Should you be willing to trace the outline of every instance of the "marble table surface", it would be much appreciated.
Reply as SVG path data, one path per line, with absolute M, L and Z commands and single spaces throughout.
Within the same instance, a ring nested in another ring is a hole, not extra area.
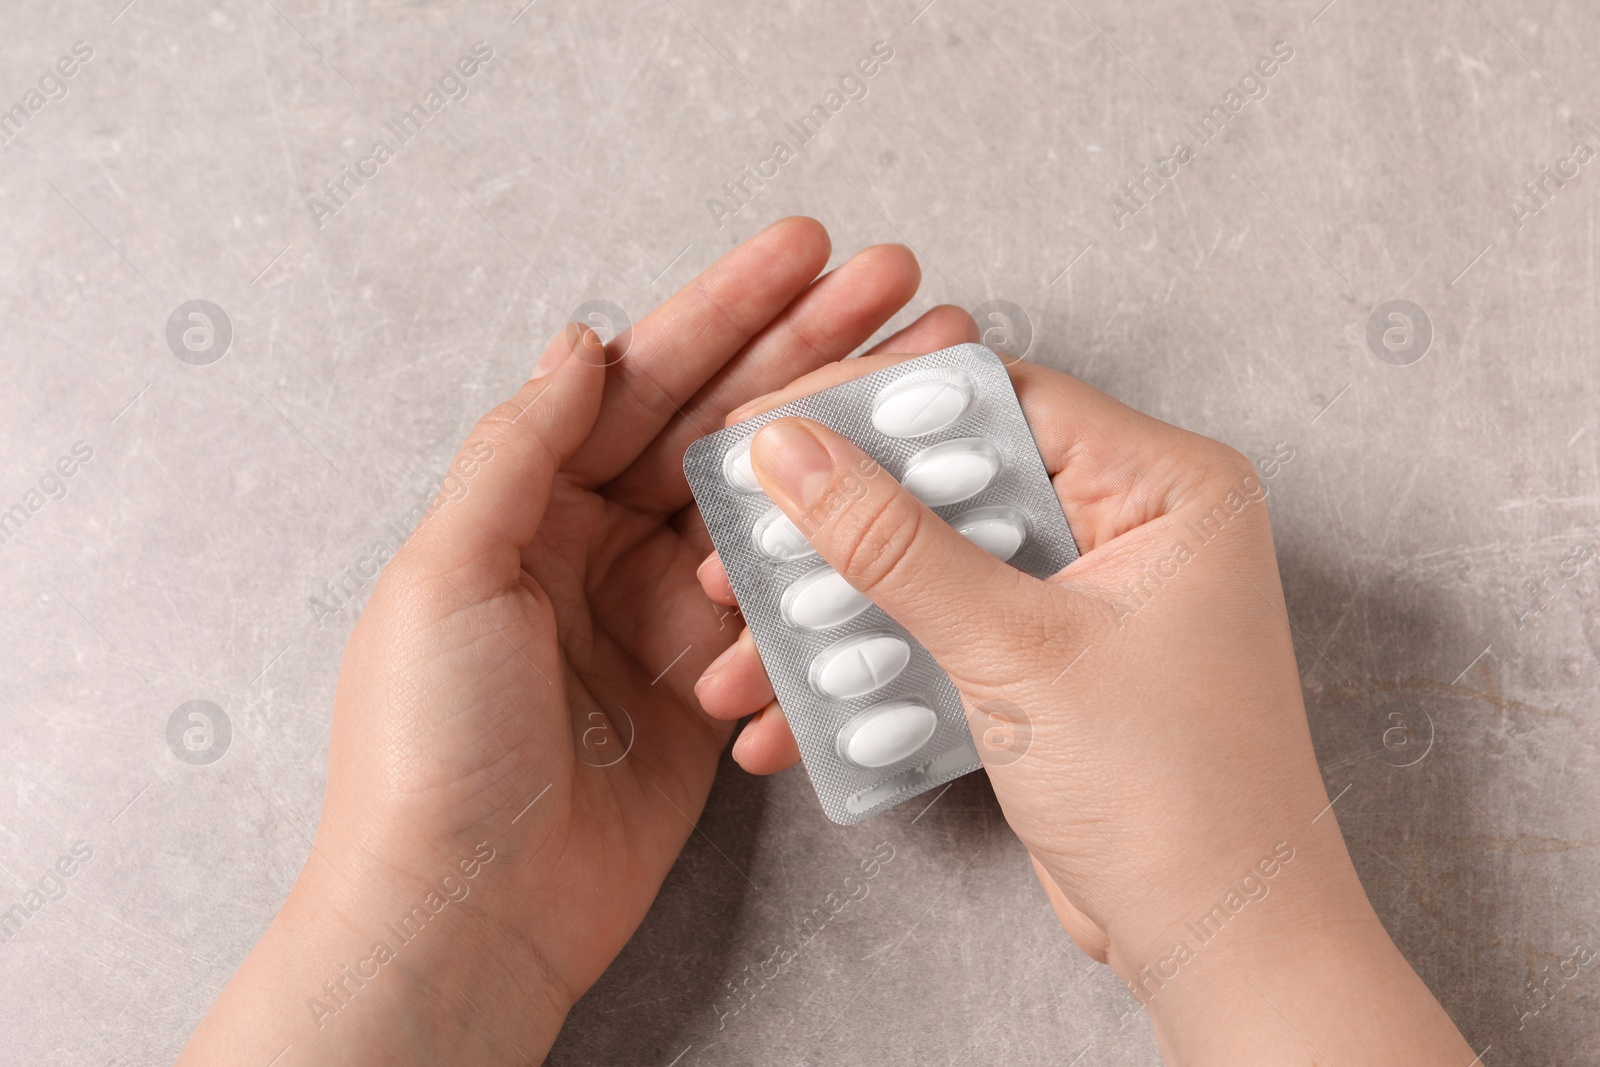
M 68 856 L 66 886 L 0 944 L 0 1063 L 168 1063 L 281 903 L 309 848 L 325 776 L 330 701 L 342 647 L 370 582 L 326 611 L 316 601 L 428 496 L 475 416 L 516 388 L 536 348 L 583 302 L 603 298 L 638 317 L 726 249 L 783 214 L 816 215 L 833 233 L 835 263 L 871 242 L 905 242 L 923 262 L 923 290 L 890 329 L 938 302 L 979 310 L 992 339 L 1257 458 L 1289 450 L 1269 500 L 1317 754 L 1361 874 L 1386 925 L 1489 1065 L 1600 1061 L 1600 973 L 1548 981 L 1595 938 L 1600 882 L 1597 340 L 1600 284 L 1600 8 L 1571 0 L 1390 5 L 1361 0 L 1220 4 L 927 0 L 746 5 L 719 0 L 415 0 L 399 5 L 321 0 L 13 0 L 0 15 L 0 361 L 0 615 L 0 910 L 22 900 Z M 754 780 L 725 760 L 706 811 L 638 935 L 571 1016 L 551 1064 L 1157 1064 L 1158 1053 L 1133 996 L 1063 937 L 981 774 L 849 829 L 825 821 L 801 771 Z M 872 854 L 892 854 L 866 896 L 835 916 L 757 996 L 731 1003 L 727 992 Z M 475 45 L 492 56 L 382 161 L 362 161 Z M 196 708 L 213 729 L 198 755 L 180 737 Z M 829 121 L 803 142 L 790 128 L 820 104 Z M 184 343 L 196 307 L 215 329 Z M 330 196 L 346 166 L 372 176 Z

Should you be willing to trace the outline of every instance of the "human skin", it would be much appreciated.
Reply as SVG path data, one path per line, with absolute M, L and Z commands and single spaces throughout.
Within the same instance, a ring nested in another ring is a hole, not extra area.
M 777 419 L 754 436 L 751 460 L 765 491 L 806 534 L 821 556 L 922 643 L 956 683 L 1005 818 L 1026 847 L 1062 925 L 1085 952 L 1110 966 L 1147 1008 L 1166 1059 L 1180 1064 L 1433 1064 L 1468 1067 L 1475 1055 L 1383 930 L 1356 876 L 1313 754 L 1260 472 L 1231 448 L 1140 414 L 1067 375 L 1019 361 L 1009 373 L 1083 555 L 1047 581 L 1018 572 L 964 539 L 889 477 L 858 477 L 867 459 L 851 441 L 808 419 Z M 751 717 L 732 752 L 745 769 L 766 774 L 796 763 L 798 751 L 747 630 L 696 686 L 707 712 L 730 721 Z M 731 423 L 907 358 L 881 355 L 826 367 L 730 414 Z M 726 574 L 713 553 L 700 568 L 701 583 L 715 603 L 734 604 Z
M 694 570 L 710 547 L 681 471 L 684 448 L 739 404 L 858 349 L 913 297 L 921 277 L 913 255 L 900 245 L 870 247 L 819 279 L 831 251 L 826 231 L 812 219 L 783 219 L 730 252 L 634 328 L 625 356 L 601 348 L 591 332 L 568 327 L 551 344 L 532 379 L 473 428 L 438 504 L 385 567 L 348 643 L 334 698 L 326 793 L 312 852 L 280 912 L 190 1040 L 180 1064 L 453 1064 L 539 1062 L 572 1004 L 598 977 L 637 927 L 700 814 L 733 725 L 701 711 L 691 683 L 737 630 L 701 593 Z M 902 351 L 927 351 L 966 339 L 972 326 L 964 311 L 937 307 L 887 342 Z M 449 875 L 456 894 L 404 945 L 389 928 L 419 902 L 447 900 Z M 373 963 L 382 940 L 395 958 Z
M 686 445 L 752 400 L 820 367 L 824 376 L 857 373 L 868 364 L 836 365 L 912 298 L 920 276 L 903 247 L 871 247 L 820 280 L 830 245 L 815 221 L 788 218 L 736 248 L 635 328 L 625 356 L 576 327 L 552 340 L 528 384 L 474 427 L 438 503 L 384 570 L 350 639 L 334 699 L 326 798 L 311 854 L 280 912 L 192 1037 L 179 1064 L 475 1064 L 539 1062 L 571 1009 L 635 930 L 699 815 L 736 720 L 771 699 L 746 636 L 709 684 L 691 683 L 732 641 L 738 618 L 704 597 L 722 593 L 709 547 L 679 466 Z M 1365 906 L 1331 812 L 1302 826 L 1327 800 L 1311 758 L 1288 636 L 1205 560 L 1234 560 L 1272 608 L 1282 605 L 1263 509 L 1248 510 L 1113 640 L 1091 591 L 1148 552 L 1183 494 L 1239 468 L 1231 452 L 1178 431 L 1120 457 L 1095 444 L 1089 418 L 1117 433 L 1112 403 L 1069 379 L 1051 379 L 1085 416 L 1045 403 L 1020 369 L 1017 382 L 1085 553 L 1049 594 L 1075 599 L 1047 618 L 1043 599 L 976 605 L 966 582 L 995 580 L 1020 596 L 1035 588 L 982 556 L 949 556 L 948 604 L 900 597 L 862 551 L 860 579 L 937 654 L 956 612 L 987 607 L 983 619 L 1040 648 L 994 640 L 991 662 L 957 656 L 945 664 L 972 693 L 1003 692 L 1029 708 L 1036 734 L 1024 758 L 990 776 L 1070 934 L 1126 975 L 1168 950 L 1172 922 L 1238 879 L 1281 837 L 1298 850 L 1263 897 L 1151 998 L 1151 1014 L 1168 1055 L 1180 1062 L 1296 1062 L 1284 1030 L 1289 1018 L 1335 1062 L 1448 1062 L 1460 1040 Z M 976 338 L 972 321 L 959 309 L 935 308 L 877 350 L 920 353 Z M 766 711 L 743 732 L 734 756 L 756 771 L 791 763 L 780 717 Z M 1106 636 L 1046 698 L 1035 673 L 1069 651 L 1065 624 Z M 1350 1028 L 1389 1027 L 1382 1056 L 1318 1028 L 1330 1003 L 1364 1015 Z M 855 503 L 819 546 L 837 563 L 844 530 L 875 528 Z M 782 479 L 783 454 L 767 430 L 757 457 L 765 479 Z M 397 938 L 393 925 L 429 900 L 415 937 Z M 1209 781 L 1243 765 L 1254 780 Z

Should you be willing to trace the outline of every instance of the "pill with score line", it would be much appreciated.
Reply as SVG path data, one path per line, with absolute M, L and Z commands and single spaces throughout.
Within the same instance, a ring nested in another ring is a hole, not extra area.
M 910 648 L 906 639 L 887 633 L 863 633 L 845 639 L 820 652 L 814 660 L 809 673 L 812 686 L 819 694 L 836 699 L 853 699 L 877 690 L 896 678 L 904 670 L 910 659 Z

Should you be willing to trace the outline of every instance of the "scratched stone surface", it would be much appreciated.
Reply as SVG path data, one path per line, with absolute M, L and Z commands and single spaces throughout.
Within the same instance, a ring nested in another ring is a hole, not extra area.
M 1600 893 L 1597 546 L 1600 137 L 1599 10 L 1577 0 L 1211 4 L 938 0 L 743 5 L 722 0 L 416 0 L 403 6 L 306 0 L 11 0 L 0 17 L 0 106 L 23 106 L 1 137 L 0 510 L 23 506 L 0 545 L 1 908 L 79 848 L 67 886 L 0 947 L 0 1062 L 32 1065 L 167 1063 L 273 915 L 308 852 L 324 782 L 329 706 L 341 650 L 365 589 L 319 618 L 311 599 L 408 524 L 477 414 L 516 388 L 537 348 L 582 301 L 604 298 L 637 317 L 743 237 L 783 214 L 811 213 L 831 227 L 836 261 L 868 243 L 900 240 L 920 253 L 923 291 L 890 328 L 940 301 L 980 308 L 996 344 L 1031 334 L 1029 357 L 1079 375 L 1144 410 L 1264 456 L 1293 453 L 1270 483 L 1270 504 L 1318 756 L 1362 875 L 1387 927 L 1490 1064 L 1597 1062 L 1600 973 L 1550 982 L 1579 944 L 1593 948 Z M 1131 995 L 1062 936 L 982 777 L 846 830 L 825 822 L 799 770 L 756 781 L 725 762 L 705 814 L 636 938 L 572 1014 L 552 1064 L 1005 1063 L 1156 1064 L 1155 1045 Z M 740 999 L 730 996 L 869 855 L 890 853 L 865 896 L 828 918 L 776 978 Z M 479 41 L 494 56 L 421 132 L 369 164 L 370 145 Z M 803 144 L 789 126 L 821 103 L 829 121 Z M 841 82 L 877 46 L 891 54 L 869 81 Z M 359 165 L 372 176 L 337 199 L 323 187 Z

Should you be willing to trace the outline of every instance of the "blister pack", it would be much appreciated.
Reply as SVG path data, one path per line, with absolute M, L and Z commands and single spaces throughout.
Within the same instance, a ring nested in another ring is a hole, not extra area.
M 978 768 L 979 759 L 956 688 L 925 649 L 818 557 L 799 529 L 762 491 L 750 465 L 750 443 L 759 429 L 779 417 L 802 416 L 822 423 L 856 443 L 875 463 L 847 474 L 830 499 L 841 507 L 872 477 L 893 477 L 975 544 L 1031 575 L 1047 578 L 1077 558 L 1077 548 L 1002 360 L 982 345 L 964 344 L 904 362 L 800 399 L 699 439 L 688 448 L 683 462 L 686 476 L 825 812 L 835 823 L 852 824 Z M 802 525 L 823 524 L 831 514 L 808 515 Z

